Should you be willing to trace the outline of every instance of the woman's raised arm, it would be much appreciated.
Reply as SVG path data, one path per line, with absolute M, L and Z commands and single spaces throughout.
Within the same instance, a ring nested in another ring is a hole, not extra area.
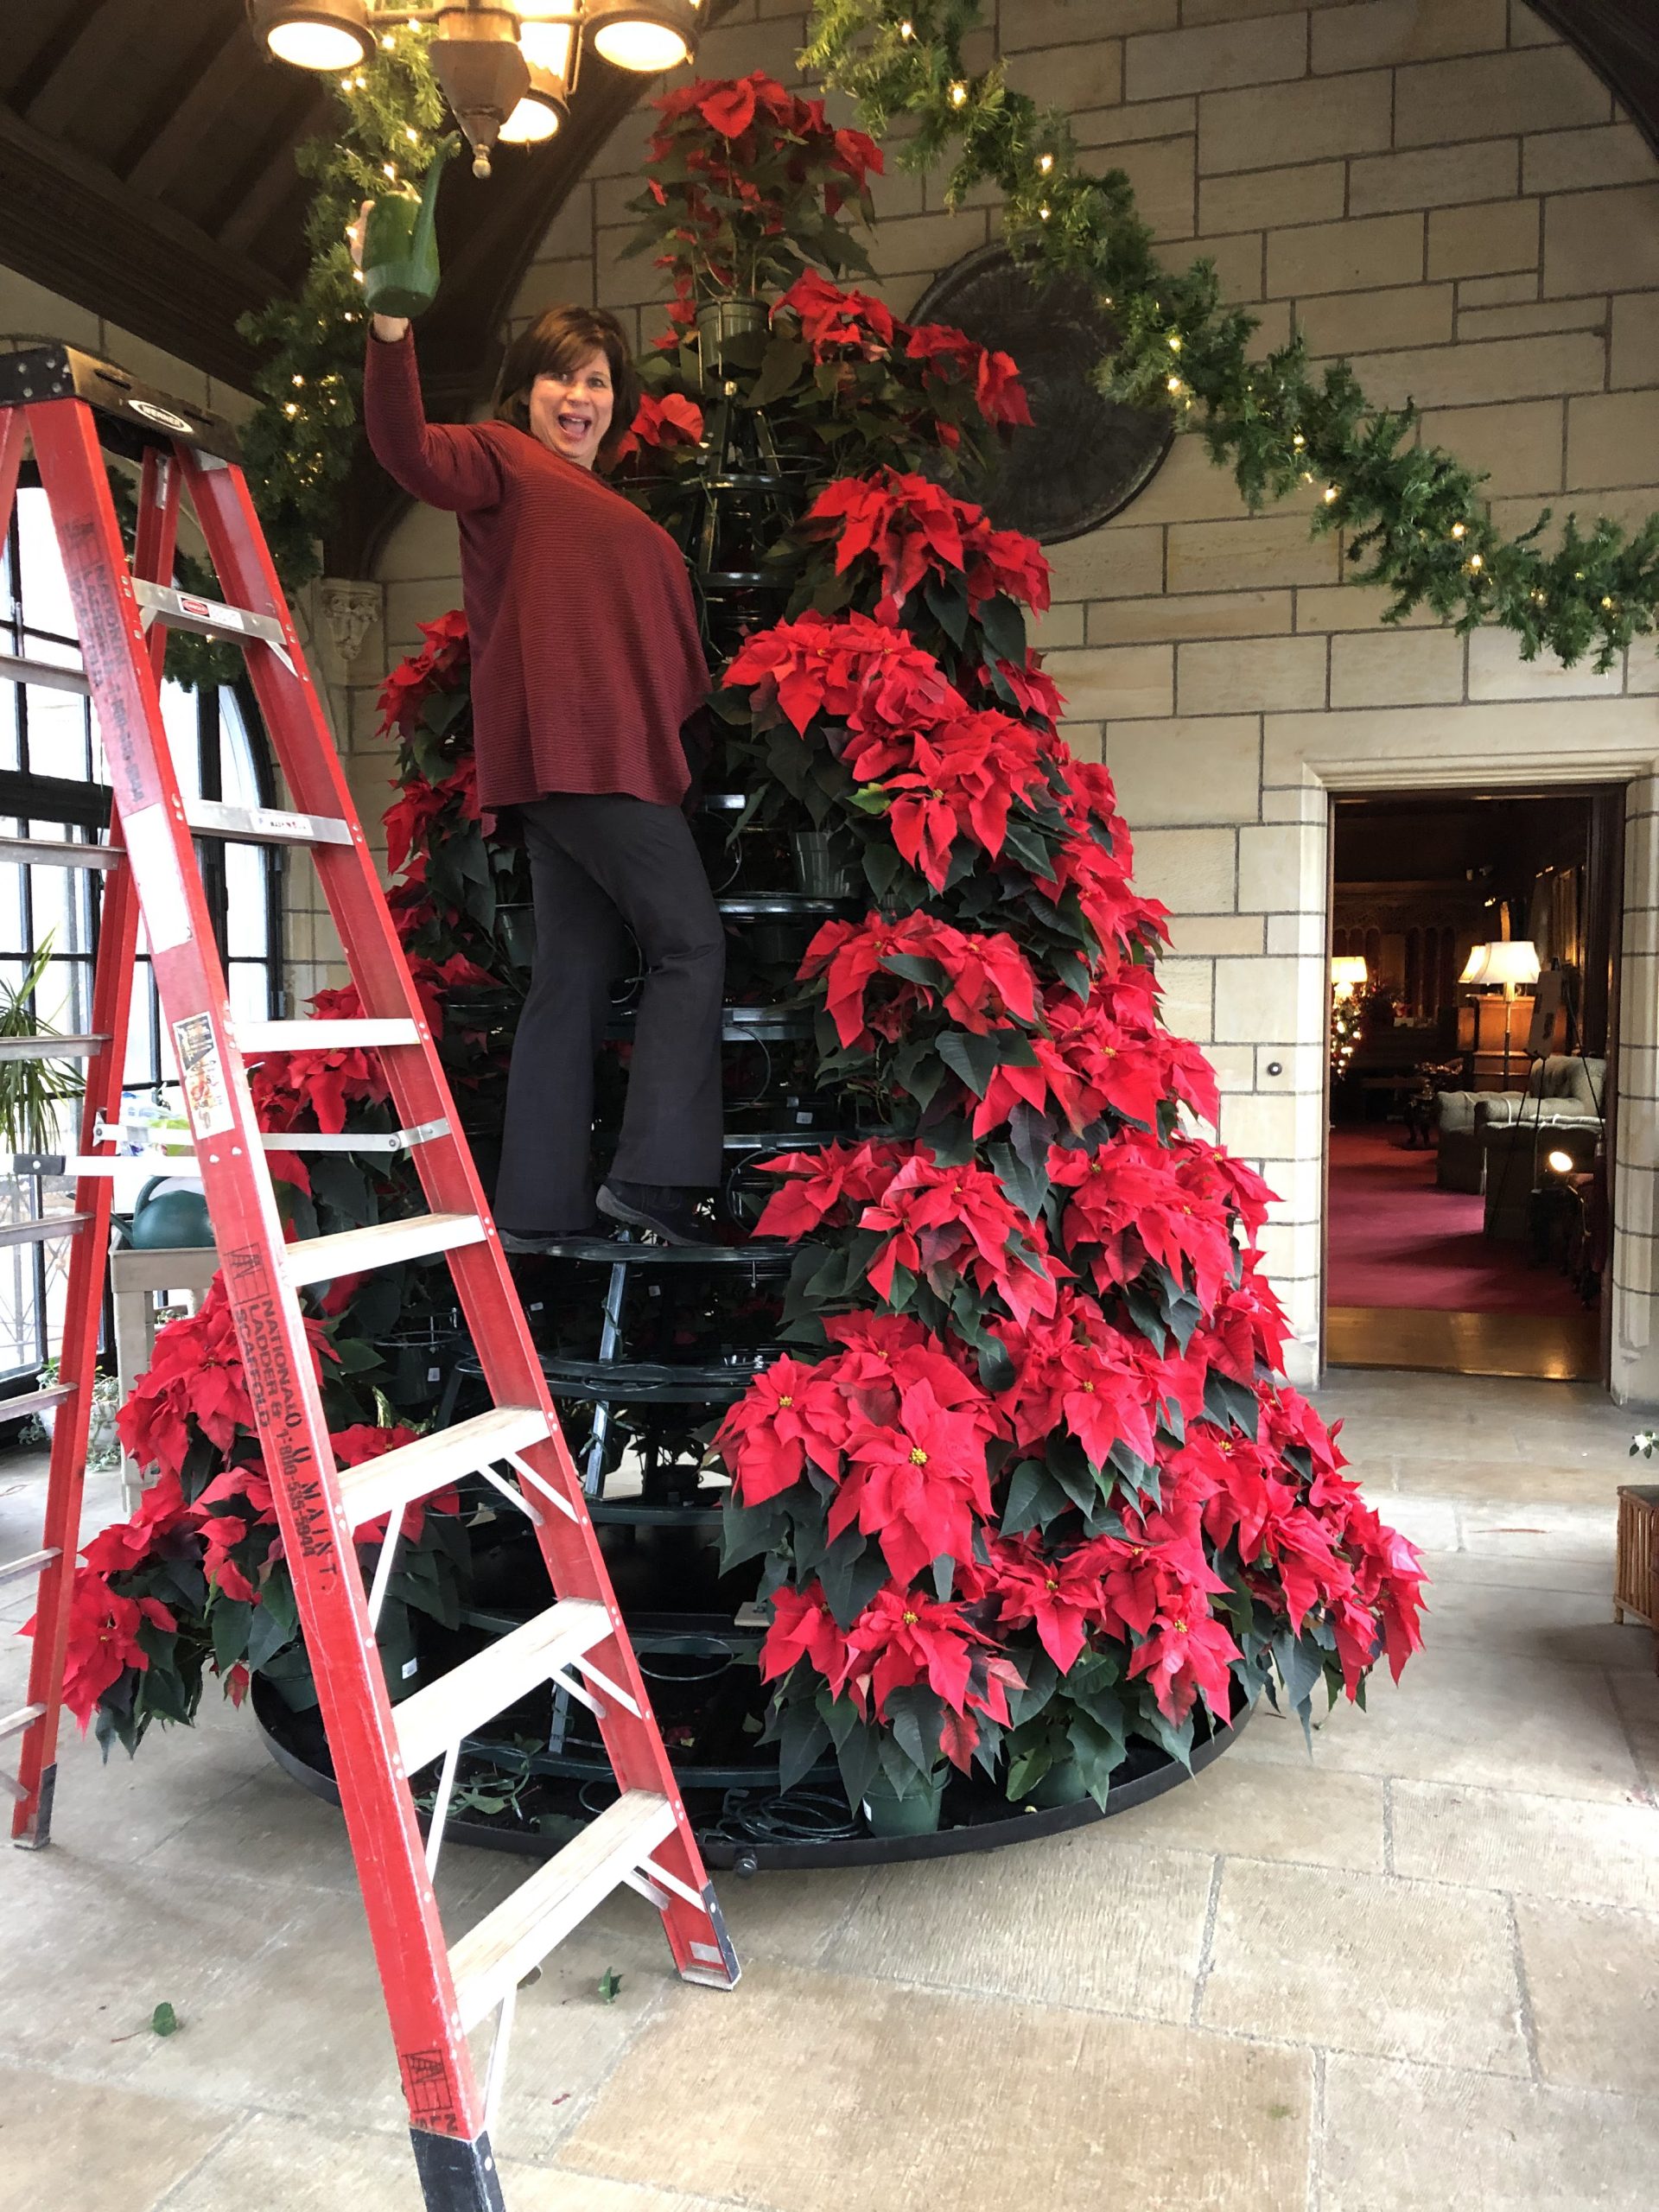
M 474 426 L 430 424 L 426 420 L 409 321 L 375 315 L 371 319 L 364 385 L 364 423 L 371 447 L 383 467 L 404 490 L 428 504 L 453 512 L 494 505 L 501 492 L 501 471 L 489 441 Z M 353 263 L 360 269 L 367 218 L 372 203 L 365 200 L 348 235 Z

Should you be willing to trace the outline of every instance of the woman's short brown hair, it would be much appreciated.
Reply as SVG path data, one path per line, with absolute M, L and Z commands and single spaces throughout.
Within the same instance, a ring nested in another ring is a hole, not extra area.
M 568 378 L 594 350 L 604 353 L 613 378 L 613 408 L 610 424 L 599 446 L 597 460 L 606 463 L 632 426 L 639 405 L 640 387 L 625 333 L 618 319 L 607 311 L 575 305 L 549 308 L 509 344 L 498 380 L 493 404 L 494 418 L 530 432 L 529 397 L 537 378 L 544 374 Z

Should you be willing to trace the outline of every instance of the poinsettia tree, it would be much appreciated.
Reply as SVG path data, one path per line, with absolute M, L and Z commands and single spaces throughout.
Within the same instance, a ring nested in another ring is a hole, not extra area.
M 737 281 L 738 262 L 712 255 L 711 210 L 734 235 L 770 194 L 801 215 L 773 259 L 744 264 L 779 285 L 736 381 L 805 489 L 772 571 L 794 579 L 782 618 L 745 635 L 720 672 L 721 784 L 749 792 L 745 820 L 824 831 L 863 889 L 865 910 L 828 923 L 810 943 L 793 992 L 816 1018 L 820 1086 L 844 1099 L 858 1130 L 773 1160 L 760 1235 L 799 1244 L 788 1306 L 792 1352 L 761 1372 L 709 1444 L 731 1480 L 725 1557 L 754 1573 L 769 1622 L 762 1657 L 785 1784 L 834 1748 L 855 1802 L 880 1775 L 900 1796 L 976 1764 L 1018 1800 L 1063 1767 L 1102 1799 L 1137 1738 L 1182 1756 L 1267 1684 L 1307 1719 L 1316 1689 L 1357 1698 L 1380 1658 L 1397 1671 L 1417 1642 L 1421 1574 L 1413 1549 L 1366 1508 L 1325 1426 L 1281 1377 L 1285 1325 L 1257 1250 L 1271 1194 L 1212 1138 L 1218 1101 L 1204 1056 L 1162 1023 L 1155 965 L 1165 917 L 1133 888 L 1130 841 L 1107 774 L 1060 736 L 1063 702 L 1027 636 L 1047 603 L 1048 567 L 1033 541 L 995 526 L 971 493 L 1004 428 L 1028 418 L 1014 364 L 944 326 L 914 326 L 835 276 L 861 264 L 837 210 L 880 162 L 755 78 L 692 86 L 665 103 L 645 236 L 671 270 L 676 298 L 620 480 L 694 548 L 704 416 L 698 358 L 685 337 L 698 299 Z M 465 621 L 451 614 L 388 682 L 382 706 L 401 753 L 388 829 L 393 907 L 464 1100 L 498 1094 L 511 1022 L 498 1009 L 525 981 L 504 919 L 528 899 L 523 856 L 477 804 Z M 146 1712 L 145 1666 L 172 1635 L 232 1671 L 251 1657 L 232 1607 L 269 1605 L 284 1575 L 246 1424 L 196 1406 L 150 1456 L 164 1472 L 142 1532 L 113 1532 L 86 1595 L 105 1713 Z M 373 1055 L 293 1055 L 259 1077 L 268 1127 L 390 1126 Z M 277 1162 L 319 1224 L 414 1203 L 405 1174 L 292 1154 Z M 463 1571 L 465 1526 L 434 1512 L 412 1556 L 438 1611 L 436 1557 Z M 363 1285 L 341 1286 L 318 1353 L 362 1342 Z M 279 1594 L 253 1655 L 283 1666 Z

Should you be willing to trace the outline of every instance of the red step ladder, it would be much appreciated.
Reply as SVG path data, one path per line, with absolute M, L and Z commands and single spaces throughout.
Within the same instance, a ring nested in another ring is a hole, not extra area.
M 519 1982 L 615 1887 L 629 1884 L 658 1906 L 682 1977 L 729 1988 L 739 1974 L 614 1599 L 594 1529 L 319 701 L 267 550 L 227 424 L 66 346 L 0 356 L 0 526 L 10 518 L 26 434 L 52 512 L 113 791 L 115 827 L 107 846 L 0 840 L 0 855 L 105 870 L 91 1035 L 41 1047 L 87 1058 L 74 1211 L 27 1227 L 30 1236 L 73 1235 L 59 1386 L 3 1410 L 57 1402 L 42 1548 L 10 1569 L 41 1577 L 28 1702 L 0 1730 L 22 1739 L 14 1836 L 46 1844 L 111 1208 L 109 1128 L 118 1121 L 138 918 L 142 913 L 162 1012 L 176 1046 L 187 1109 L 318 1691 L 404 2087 L 417 2167 L 429 2212 L 505 2212 L 489 2142 Z M 335 1466 L 302 1324 L 300 1290 L 378 1266 L 440 1257 L 448 1264 L 493 1399 L 493 1410 L 355 1468 Z M 582 1833 L 453 1945 L 442 1929 L 432 1882 L 461 1742 L 490 1717 L 550 1681 L 595 1710 L 620 1796 Z M 388 1700 L 372 1630 L 406 1507 L 469 1474 L 486 1478 L 534 1522 L 554 1595 L 546 1611 L 395 1707 Z M 305 1148 L 303 1138 L 263 1139 L 251 1110 L 244 1055 L 332 1044 L 378 1050 L 429 1212 L 360 1230 L 285 1244 L 264 1153 Z M 290 1022 L 232 1020 L 193 842 L 213 835 L 309 847 L 365 1012 L 360 1020 Z M 170 760 L 159 698 L 160 656 L 169 626 L 240 645 L 296 813 L 184 802 Z M 181 494 L 188 493 L 228 606 L 175 592 L 169 584 Z M 143 469 L 134 563 L 128 568 L 108 480 L 105 451 L 140 459 Z M 362 1587 L 351 1530 L 386 1511 L 393 1516 L 370 1592 Z M 443 1761 L 424 1845 L 409 1777 Z M 466 2038 L 493 2012 L 499 2018 L 481 2090 Z

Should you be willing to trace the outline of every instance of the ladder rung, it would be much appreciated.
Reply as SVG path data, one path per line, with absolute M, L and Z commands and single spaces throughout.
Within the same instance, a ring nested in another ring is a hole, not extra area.
M 134 580 L 131 588 L 146 631 L 156 621 L 218 640 L 244 646 L 257 639 L 270 646 L 295 674 L 283 625 L 277 619 L 167 586 Z
M 321 845 L 350 846 L 353 841 L 349 825 L 342 819 L 198 799 L 186 801 L 185 817 L 194 834 L 256 842 L 302 846 Z
M 406 1771 L 412 1774 L 551 1677 L 555 1670 L 596 1647 L 613 1631 L 607 1607 L 593 1600 L 561 1600 L 396 1706 L 393 1717 Z
M 60 1548 L 54 1546 L 0 1563 L 0 1584 L 36 1574 L 61 1555 Z
M 0 1427 L 24 1416 L 61 1403 L 74 1395 L 74 1386 L 54 1383 L 23 1395 L 0 1399 Z
M 112 867 L 124 856 L 120 850 L 106 844 L 48 839 L 0 836 L 0 862 L 67 867 L 102 870 Z
M 23 1707 L 7 1715 L 0 1717 L 0 1739 L 21 1733 L 45 1713 L 48 1708 L 45 1705 L 37 1703 Z
M 462 2028 L 467 2032 L 484 2020 L 505 1995 L 676 1829 L 676 1815 L 668 1800 L 654 1791 L 628 1790 L 458 1942 L 448 1955 Z
M 110 1040 L 104 1033 L 54 1036 L 0 1037 L 0 1060 L 34 1059 L 86 1058 L 95 1056 Z
M 430 1256 L 485 1239 L 483 1223 L 476 1216 L 459 1213 L 424 1214 L 310 1239 L 283 1247 L 282 1259 L 288 1281 L 294 1286 L 334 1280 L 366 1270 Z
M 451 1135 L 451 1124 L 441 1116 L 430 1122 L 391 1133 L 343 1132 L 339 1134 L 264 1132 L 260 1140 L 267 1151 L 302 1154 L 389 1154 L 402 1152 Z
M 25 1222 L 0 1224 L 0 1248 L 49 1242 L 57 1237 L 73 1235 L 90 1222 L 92 1216 L 86 1213 L 72 1212 Z
M 318 1052 L 413 1045 L 420 1042 L 418 1027 L 411 1019 L 404 1018 L 365 1018 L 334 1020 L 246 1020 L 236 1024 L 237 1044 L 245 1055 L 272 1052 Z
M 545 1439 L 550 1433 L 548 1418 L 538 1408 L 498 1408 L 353 1467 L 340 1468 L 338 1478 L 345 1517 L 352 1529 L 396 1510 Z
M 0 653 L 0 680 L 69 691 L 81 696 L 90 696 L 90 682 L 82 671 Z

